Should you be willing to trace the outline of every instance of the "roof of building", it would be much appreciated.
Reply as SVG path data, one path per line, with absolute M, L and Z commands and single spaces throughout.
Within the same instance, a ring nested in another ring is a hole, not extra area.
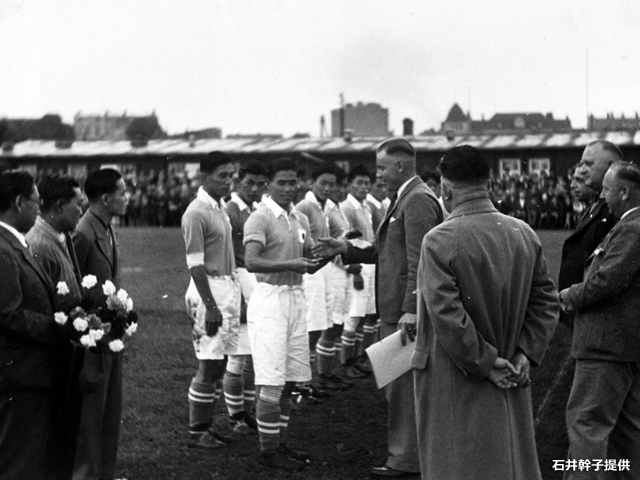
M 364 152 L 375 152 L 376 148 L 389 137 L 356 137 L 349 141 L 339 137 L 315 138 L 254 139 L 249 138 L 233 139 L 206 139 L 198 140 L 190 144 L 188 140 L 176 139 L 150 140 L 146 146 L 133 147 L 129 141 L 76 141 L 68 148 L 57 148 L 55 141 L 42 141 L 30 140 L 15 144 L 12 152 L 0 151 L 0 157 L 87 157 L 110 156 L 146 156 L 201 155 L 211 151 L 218 150 L 234 154 L 270 153 L 288 155 L 299 154 L 303 152 L 319 155 Z M 417 152 L 432 151 L 444 151 L 455 146 L 467 144 L 488 150 L 528 149 L 545 148 L 580 148 L 595 140 L 608 140 L 620 146 L 640 146 L 640 130 L 634 131 L 576 131 L 559 133 L 485 134 L 472 134 L 456 136 L 450 141 L 445 134 L 436 134 L 424 136 L 404 137 L 411 142 Z
M 446 119 L 445 122 L 462 122 L 469 121 L 469 116 L 465 115 L 460 106 L 455 102 L 450 110 Z

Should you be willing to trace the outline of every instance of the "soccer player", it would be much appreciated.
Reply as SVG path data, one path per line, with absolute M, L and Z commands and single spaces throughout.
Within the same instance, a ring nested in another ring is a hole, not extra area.
M 224 375 L 224 356 L 242 355 L 250 353 L 239 344 L 241 297 L 233 253 L 231 225 L 225 210 L 223 197 L 229 194 L 235 169 L 231 159 L 223 152 L 211 152 L 200 161 L 202 184 L 195 199 L 189 205 L 182 218 L 182 229 L 185 243 L 187 264 L 191 275 L 191 281 L 185 296 L 188 313 L 193 325 L 192 335 L 196 356 L 199 362 L 198 370 L 190 385 L 188 396 L 190 406 L 189 415 L 190 446 L 211 449 L 221 448 L 231 439 L 217 431 L 211 424 L 216 398 L 216 384 Z
M 249 216 L 244 228 L 245 266 L 251 272 L 255 272 L 258 282 L 250 298 L 247 312 L 248 324 L 258 390 L 257 415 L 261 454 L 260 463 L 268 467 L 293 471 L 303 469 L 310 458 L 306 453 L 293 451 L 286 444 L 286 434 L 292 405 L 290 399 L 292 390 L 296 383 L 310 381 L 309 348 L 304 295 L 302 286 L 304 273 L 313 273 L 327 264 L 314 259 L 311 250 L 312 245 L 309 222 L 306 216 L 293 208 L 298 179 L 295 162 L 284 158 L 275 160 L 267 167 L 268 191 L 270 195 L 264 202 L 264 206 Z
M 317 360 L 317 366 L 320 380 L 319 385 L 321 389 L 336 390 L 342 390 L 347 388 L 351 385 L 346 383 L 337 375 L 333 375 L 334 342 L 328 333 L 323 333 L 333 327 L 332 316 L 332 304 L 330 284 L 331 265 L 327 265 L 313 275 L 304 274 L 304 288 L 306 304 L 306 311 L 312 364 L 315 356 Z M 319 238 L 330 236 L 330 211 L 336 207 L 329 197 L 336 186 L 336 175 L 334 167 L 330 165 L 323 165 L 313 170 L 311 189 L 306 193 L 304 198 L 294 207 L 308 218 L 310 226 L 311 239 L 314 243 Z M 322 334 L 325 338 L 319 341 Z M 317 358 L 315 354 L 317 349 Z
M 364 354 L 365 349 L 373 343 L 375 330 L 376 317 L 375 290 L 375 265 L 365 263 L 360 274 L 354 275 L 350 294 L 351 298 L 349 320 L 344 327 L 342 337 L 342 359 L 345 366 L 344 375 L 351 378 L 359 378 L 370 372 L 366 365 Z M 340 204 L 340 208 L 348 219 L 350 231 L 357 230 L 362 236 L 356 240 L 356 246 L 360 242 L 375 244 L 375 234 L 373 228 L 373 219 L 371 211 L 366 201 L 371 185 L 371 177 L 368 171 L 362 166 L 357 166 L 349 172 L 349 193 L 346 200 Z
M 266 184 L 266 167 L 254 161 L 240 168 L 236 191 L 231 193 L 231 199 L 227 202 L 226 206 L 232 230 L 235 263 L 237 270 L 242 296 L 242 311 L 240 324 L 239 343 L 244 351 L 250 350 L 248 330 L 246 323 L 246 306 L 257 281 L 254 273 L 248 272 L 245 266 L 245 249 L 243 243 L 244 225 L 250 214 L 255 211 L 264 191 Z M 230 356 L 228 360 L 224 377 L 224 389 L 225 401 L 232 423 L 233 431 L 240 434 L 251 434 L 257 430 L 257 424 L 253 415 L 255 407 L 255 388 L 253 364 L 251 354 Z

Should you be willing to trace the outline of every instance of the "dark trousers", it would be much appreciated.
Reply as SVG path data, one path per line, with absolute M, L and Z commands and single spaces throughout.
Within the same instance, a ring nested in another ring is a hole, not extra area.
M 100 352 L 89 350 L 85 354 L 83 369 L 80 376 L 80 383 L 83 390 L 81 419 L 73 480 L 93 480 L 114 479 L 115 473 L 122 402 L 122 353 Z
M 45 460 L 45 454 L 49 430 L 51 396 L 48 390 L 34 391 L 7 393 L 0 393 L 0 479 L 5 480 L 39 480 L 44 478 Z
M 81 415 L 82 397 L 79 386 L 79 375 L 83 363 L 85 348 L 74 344 L 67 340 L 61 341 L 57 348 L 57 358 L 51 415 L 51 433 L 47 447 L 46 470 L 45 479 L 50 480 L 71 480 L 73 471 L 77 447 Z
M 629 363 L 582 359 L 577 359 L 574 380 L 568 404 L 566 417 L 570 444 L 569 459 L 588 460 L 600 459 L 630 460 L 630 471 L 605 471 L 603 466 L 598 469 L 569 471 L 565 473 L 565 479 L 575 480 L 582 479 L 640 479 L 640 362 Z
M 394 469 L 406 472 L 420 472 L 415 407 L 413 374 L 410 370 L 385 387 L 385 393 L 388 404 L 388 458 L 386 464 Z M 397 324 L 387 324 L 381 321 L 380 330 L 380 335 L 382 339 L 397 331 Z

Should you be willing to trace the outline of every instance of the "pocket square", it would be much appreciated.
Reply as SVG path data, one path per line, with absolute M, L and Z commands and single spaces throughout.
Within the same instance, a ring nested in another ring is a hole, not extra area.
M 389 221 L 389 223 L 391 223 L 397 220 L 396 219 L 395 217 L 391 217 Z

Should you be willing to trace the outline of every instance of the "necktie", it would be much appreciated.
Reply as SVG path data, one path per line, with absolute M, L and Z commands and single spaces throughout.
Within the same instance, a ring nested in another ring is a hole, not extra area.
M 82 278 L 73 242 L 69 233 L 64 233 L 65 241 L 68 253 L 72 261 L 76 278 L 80 286 L 82 285 Z

